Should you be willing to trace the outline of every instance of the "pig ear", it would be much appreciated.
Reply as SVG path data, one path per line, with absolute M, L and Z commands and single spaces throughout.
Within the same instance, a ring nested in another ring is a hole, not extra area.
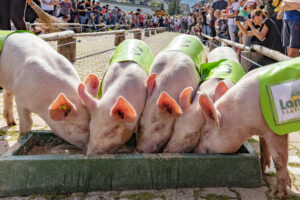
M 154 74 L 151 74 L 147 80 L 147 92 L 148 96 L 151 96 L 155 87 L 156 83 L 157 74 L 156 73 L 152 73 Z
M 130 104 L 124 97 L 120 96 L 119 96 L 115 104 L 114 105 L 111 110 L 111 116 L 112 116 L 117 120 L 124 122 L 134 122 L 136 118 L 136 113 L 134 109 Z
M 76 108 L 74 104 L 62 93 L 57 96 L 57 97 L 52 103 L 49 107 L 49 114 L 51 119 L 55 121 L 62 121 L 66 119 L 72 111 L 76 111 Z
M 83 83 L 80 83 L 78 86 L 78 94 L 84 104 L 86 105 L 89 110 L 93 110 L 96 107 L 97 101 L 95 98 L 91 97 L 89 93 L 86 91 L 85 86 Z
M 191 94 L 193 90 L 193 88 L 192 87 L 188 87 L 184 89 L 181 93 L 179 99 L 179 103 L 183 111 L 185 111 L 191 104 Z
M 229 88 L 224 81 L 220 81 L 222 82 L 219 82 L 215 89 L 214 97 L 214 101 L 216 101 L 227 92 Z
M 86 90 L 94 97 L 97 97 L 99 88 L 99 80 L 95 74 L 91 74 L 87 76 L 84 82 Z
M 162 92 L 158 99 L 157 104 L 161 112 L 165 115 L 176 118 L 180 116 L 182 113 L 180 106 L 178 105 L 176 101 L 165 92 Z
M 219 126 L 220 128 L 220 122 L 218 113 L 214 106 L 214 105 L 207 95 L 208 94 L 201 94 L 199 98 L 199 102 L 203 112 L 211 119 L 215 121 L 218 128 Z

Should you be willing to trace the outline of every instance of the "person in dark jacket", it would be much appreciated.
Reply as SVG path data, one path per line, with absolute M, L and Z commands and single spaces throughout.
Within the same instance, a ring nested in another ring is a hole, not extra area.
M 25 0 L 1 0 L 0 13 L 0 29 L 3 30 L 9 30 L 11 29 L 10 20 L 11 19 L 18 30 L 26 30 L 26 27 L 24 19 L 24 13 L 26 2 Z

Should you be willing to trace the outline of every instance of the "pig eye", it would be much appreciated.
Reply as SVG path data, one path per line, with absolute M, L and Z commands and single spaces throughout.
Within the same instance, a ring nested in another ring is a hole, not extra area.
M 105 130 L 104 137 L 112 137 L 117 133 L 119 128 L 120 128 L 120 125 L 116 125 L 116 126 L 106 131 Z
M 210 129 L 204 128 L 202 133 L 205 135 L 206 134 L 210 131 L 208 130 Z
M 165 126 L 165 124 L 159 124 L 161 125 L 157 125 L 154 130 L 154 132 L 158 132 L 159 130 L 164 128 Z

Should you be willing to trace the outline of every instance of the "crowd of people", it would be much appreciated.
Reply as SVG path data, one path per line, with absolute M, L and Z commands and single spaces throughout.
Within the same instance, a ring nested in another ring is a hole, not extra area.
M 147 14 L 149 13 L 143 13 L 141 9 L 137 9 L 136 12 L 126 12 L 125 10 L 121 10 L 119 7 L 115 6 L 111 8 L 109 4 L 102 5 L 99 0 L 34 0 L 42 9 L 44 11 L 51 15 L 56 17 L 63 22 L 76 23 L 94 25 L 104 24 L 105 25 L 128 25 L 133 28 L 156 27 L 160 25 L 163 26 L 162 21 L 163 17 Z M 32 23 L 36 20 L 36 16 L 34 12 L 30 12 L 30 7 L 28 7 L 29 14 L 26 10 L 26 21 Z M 94 29 L 99 29 L 96 25 Z
M 192 13 L 189 17 L 175 17 L 170 19 L 172 31 L 178 31 L 195 34 L 202 33 L 212 36 L 216 36 L 238 42 L 248 46 L 252 44 L 256 44 L 264 46 L 271 49 L 279 51 L 286 54 L 291 57 L 295 57 L 299 56 L 300 42 L 300 1 L 288 0 L 216 0 L 211 4 L 207 3 L 203 5 L 201 3 L 197 3 Z M 276 61 L 266 58 L 259 63 L 265 65 Z M 184 27 L 183 29 L 177 28 L 179 24 Z
M 121 24 L 128 25 L 132 28 L 157 27 L 165 27 L 170 31 L 185 33 L 196 34 L 202 33 L 212 36 L 216 36 L 238 42 L 248 46 L 252 44 L 258 44 L 281 52 L 293 57 L 299 56 L 300 42 L 300 1 L 288 0 L 216 0 L 211 4 L 207 3 L 203 5 L 200 3 L 196 3 L 190 16 L 157 16 L 143 13 L 141 9 L 137 9 L 136 12 L 127 12 L 121 9 L 116 6 L 112 8 L 108 5 L 101 5 L 100 0 L 34 0 L 43 10 L 49 14 L 57 17 L 63 21 L 72 23 L 77 22 L 84 24 L 95 24 L 116 25 Z M 26 14 L 26 21 L 33 22 L 34 18 L 30 14 Z M 270 59 L 262 61 L 261 65 L 265 65 L 275 61 Z

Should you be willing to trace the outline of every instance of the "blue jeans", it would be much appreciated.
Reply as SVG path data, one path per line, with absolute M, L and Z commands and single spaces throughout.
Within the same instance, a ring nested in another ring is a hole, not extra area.
M 95 24 L 100 24 L 100 14 L 98 13 L 97 12 L 95 17 L 94 21 L 95 19 Z
M 80 14 L 78 19 L 80 24 L 85 24 L 86 18 L 86 16 L 82 16 Z
M 209 25 L 204 25 L 204 34 L 209 35 L 210 35 L 210 29 Z
M 115 16 L 111 16 L 111 24 L 114 25 L 116 24 L 116 17 Z
M 228 25 L 229 29 L 229 32 L 230 40 L 235 42 L 236 38 L 236 35 L 234 35 L 237 29 L 237 25 L 233 24 L 234 25 Z

